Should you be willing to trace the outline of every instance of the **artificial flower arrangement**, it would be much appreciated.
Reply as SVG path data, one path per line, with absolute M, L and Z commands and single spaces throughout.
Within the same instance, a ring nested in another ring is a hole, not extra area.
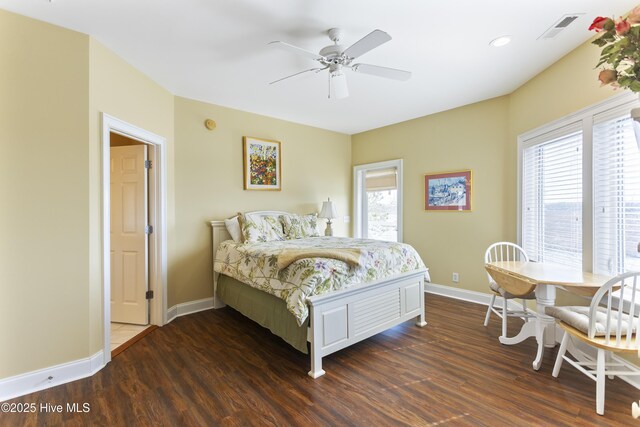
M 640 92 L 640 24 L 640 5 L 631 11 L 627 17 L 616 20 L 606 17 L 597 17 L 588 29 L 602 34 L 591 43 L 603 48 L 597 67 L 606 66 L 599 74 L 598 78 L 603 85 L 611 84 L 612 86 L 626 88 L 634 92 Z

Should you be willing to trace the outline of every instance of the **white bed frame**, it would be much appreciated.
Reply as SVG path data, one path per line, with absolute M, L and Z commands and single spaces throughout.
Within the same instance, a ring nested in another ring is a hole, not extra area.
M 322 358 L 327 355 L 356 343 L 415 317 L 417 326 L 425 327 L 424 282 L 426 269 L 421 269 L 358 286 L 324 295 L 308 298 L 310 322 L 308 337 L 311 350 L 311 370 L 307 373 L 313 378 L 317 378 L 326 373 L 322 368 Z M 211 221 L 213 242 L 213 260 L 220 242 L 231 239 L 223 221 Z M 217 285 L 218 273 L 213 271 L 214 309 L 226 306 L 217 294 Z M 287 213 L 274 211 L 256 211 L 244 215 L 281 215 Z

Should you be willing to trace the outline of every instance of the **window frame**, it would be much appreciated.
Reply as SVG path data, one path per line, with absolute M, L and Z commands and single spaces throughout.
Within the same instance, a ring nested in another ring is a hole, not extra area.
M 366 189 L 365 180 L 367 171 L 372 171 L 386 169 L 396 168 L 397 172 L 397 242 L 403 243 L 403 159 L 395 159 L 386 161 L 357 165 L 353 166 L 353 201 L 354 211 L 353 234 L 355 238 L 362 238 L 367 227 L 367 216 Z
M 517 165 L 516 180 L 517 192 L 516 196 L 517 206 L 516 210 L 517 238 L 518 245 L 522 245 L 523 212 L 522 208 L 523 186 L 523 154 L 525 149 L 537 144 L 544 138 L 552 139 L 556 134 L 560 134 L 565 129 L 578 124 L 582 131 L 583 145 L 582 169 L 583 173 L 582 194 L 583 198 L 582 211 L 583 222 L 582 227 L 582 269 L 589 272 L 593 271 L 595 253 L 593 244 L 594 240 L 593 203 L 593 119 L 595 115 L 614 109 L 631 109 L 640 106 L 637 94 L 628 91 L 615 95 L 599 103 L 589 106 L 578 111 L 517 136 Z

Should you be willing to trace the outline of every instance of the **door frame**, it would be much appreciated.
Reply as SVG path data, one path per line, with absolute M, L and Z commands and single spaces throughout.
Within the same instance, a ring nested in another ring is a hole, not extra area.
M 385 161 L 353 166 L 353 179 L 354 233 L 354 238 L 362 238 L 363 232 L 367 225 L 367 205 L 365 201 L 366 192 L 365 187 L 366 172 L 375 170 L 396 168 L 397 172 L 397 242 L 403 243 L 403 159 L 396 159 Z
M 166 323 L 167 303 L 167 208 L 166 203 L 167 187 L 166 168 L 167 158 L 167 142 L 165 138 L 123 121 L 107 114 L 102 112 L 102 226 L 101 230 L 103 243 L 102 255 L 103 263 L 103 326 L 104 348 L 103 353 L 105 366 L 111 359 L 110 342 L 111 305 L 110 300 L 110 160 L 110 133 L 116 133 L 147 144 L 150 148 L 148 157 L 152 164 L 149 175 L 149 220 L 154 229 L 149 239 L 149 289 L 154 291 L 154 296 L 149 305 L 151 324 L 161 326 Z

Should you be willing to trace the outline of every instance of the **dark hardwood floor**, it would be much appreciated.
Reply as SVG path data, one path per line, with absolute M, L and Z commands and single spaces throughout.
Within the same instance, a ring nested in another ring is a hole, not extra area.
M 640 392 L 620 379 L 608 380 L 605 416 L 595 414 L 595 383 L 566 364 L 556 380 L 550 375 L 557 350 L 547 350 L 540 372 L 533 371 L 531 365 L 535 351 L 534 339 L 512 347 L 498 344 L 499 320 L 493 317 L 488 329 L 482 326 L 486 307 L 427 294 L 427 327 L 419 328 L 408 322 L 324 359 L 325 376 L 315 380 L 308 377 L 308 357 L 296 351 L 267 331 L 230 309 L 211 310 L 179 318 L 167 325 L 154 331 L 122 353 L 93 377 L 24 396 L 9 402 L 63 405 L 78 403 L 81 410 L 86 402 L 90 410 L 85 413 L 52 413 L 14 414 L 0 413 L 0 426 L 39 425 L 128 425 L 317 426 L 393 426 L 397 425 L 420 426 L 538 426 L 639 425 L 630 415 L 632 401 L 640 399 Z M 512 321 L 512 333 L 517 327 L 517 321 Z

